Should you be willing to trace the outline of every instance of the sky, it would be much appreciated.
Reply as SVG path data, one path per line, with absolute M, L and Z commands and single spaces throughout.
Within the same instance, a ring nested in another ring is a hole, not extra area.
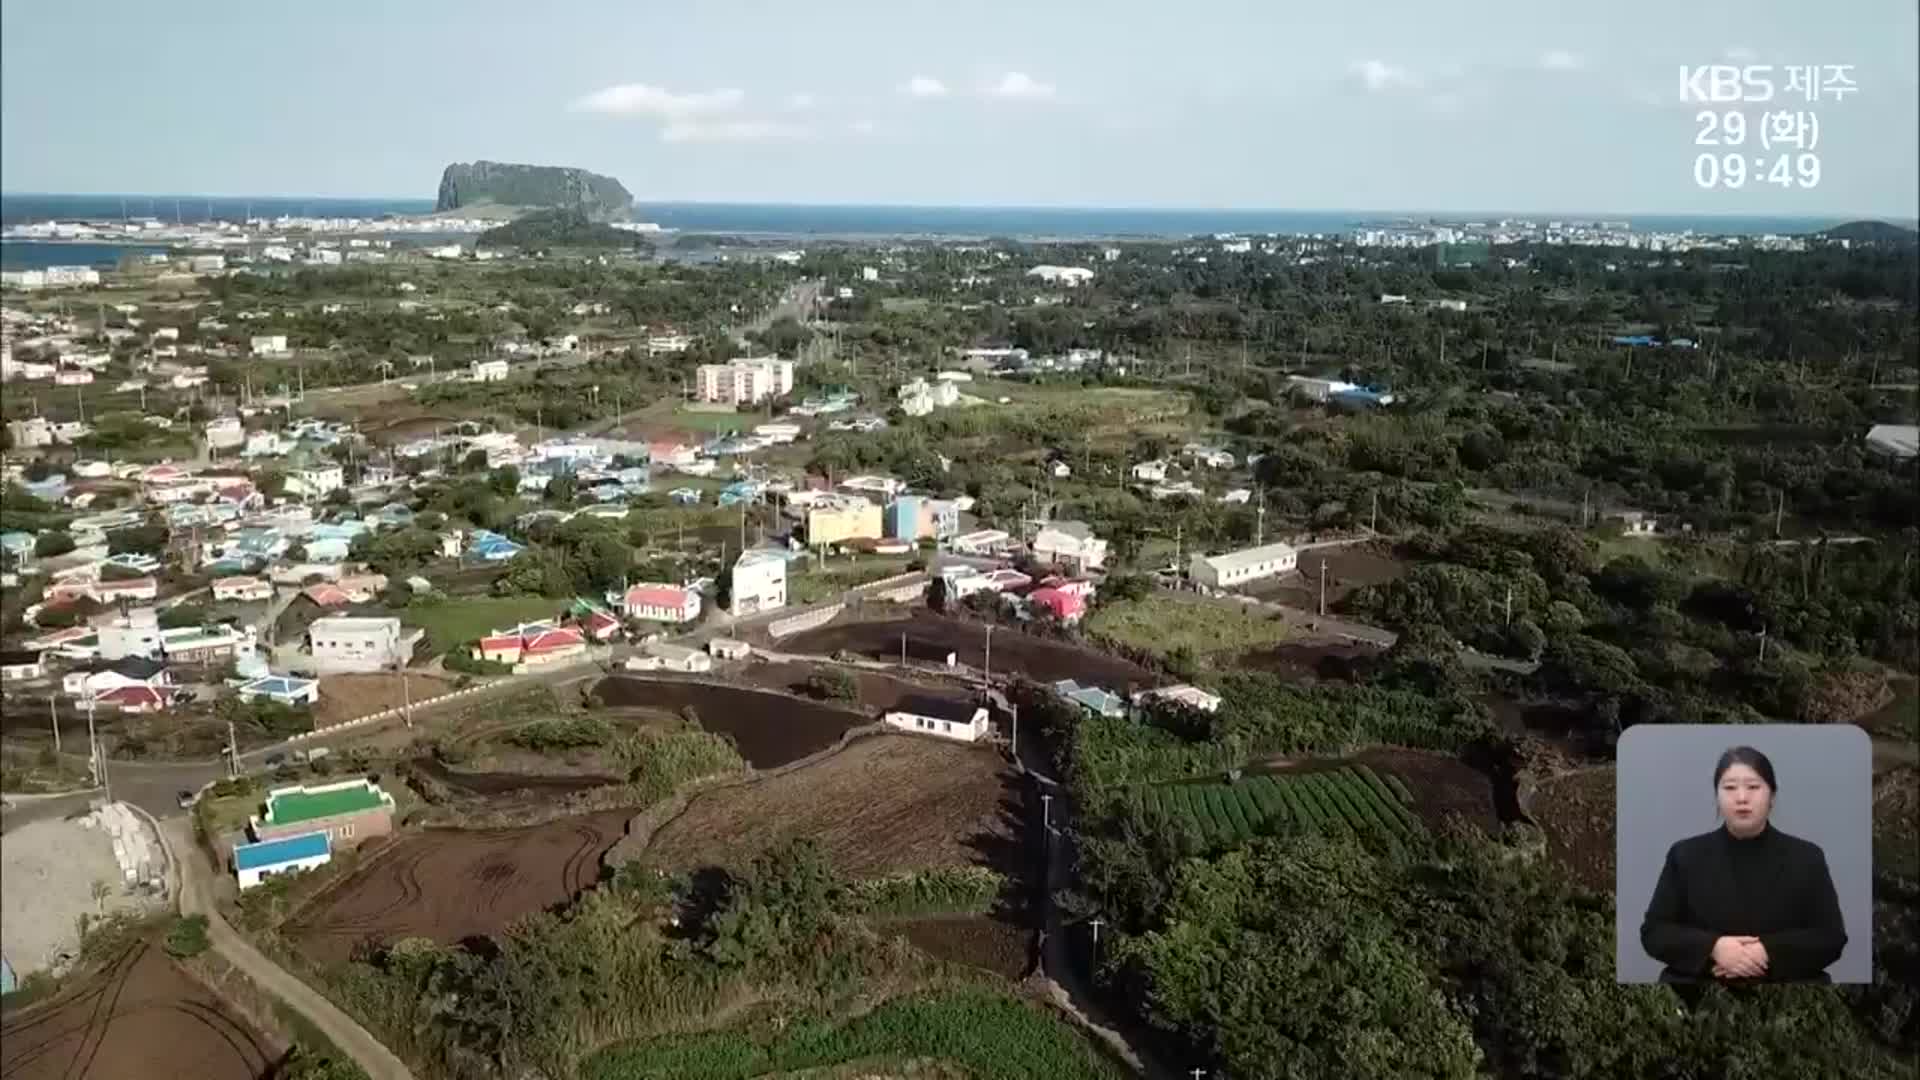
M 456 0 L 339 0 L 326 4 L 127 0 L 8 0 L 0 6 L 0 191 L 37 192 L 432 197 L 446 163 L 479 159 L 582 167 L 619 178 L 639 201 L 1635 213 L 1920 216 L 1920 7 L 1911 0 L 1449 0 L 1184 0 L 818 0 L 810 5 L 741 0 Z M 1696 145 L 1702 109 L 1739 111 L 1749 135 L 1737 154 L 1746 166 L 1788 149 L 1753 145 L 1769 110 L 1811 114 L 1820 179 L 1813 187 L 1702 188 L 1696 158 L 1732 150 Z M 1771 65 L 1776 101 L 1711 105 L 1681 100 L 1682 65 Z M 1841 100 L 1786 98 L 1786 65 L 1846 66 L 1855 91 Z

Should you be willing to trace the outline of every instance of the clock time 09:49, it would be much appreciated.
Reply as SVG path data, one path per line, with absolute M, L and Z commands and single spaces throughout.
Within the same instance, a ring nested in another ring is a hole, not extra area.
M 1821 179 L 1821 166 L 1817 153 L 1803 152 L 1796 154 L 1783 153 L 1770 157 L 1757 155 L 1751 156 L 1734 153 L 1718 154 L 1704 153 L 1696 156 L 1693 171 L 1696 184 L 1703 189 L 1740 189 L 1750 185 L 1772 184 L 1784 188 L 1815 188 Z

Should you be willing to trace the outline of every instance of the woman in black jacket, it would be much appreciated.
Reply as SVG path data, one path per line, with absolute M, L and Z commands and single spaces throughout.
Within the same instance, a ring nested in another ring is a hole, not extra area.
M 1660 981 L 1678 984 L 1705 983 L 1830 982 L 1825 969 L 1839 959 L 1848 937 L 1823 851 L 1814 843 L 1783 833 L 1768 823 L 1778 788 L 1772 764 L 1762 752 L 1742 745 L 1724 752 L 1713 775 L 1722 827 L 1675 843 L 1670 849 L 1641 927 L 1641 942 L 1647 953 L 1665 964 Z

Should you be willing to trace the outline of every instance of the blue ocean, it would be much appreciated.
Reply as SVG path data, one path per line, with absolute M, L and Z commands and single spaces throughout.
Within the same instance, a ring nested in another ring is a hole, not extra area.
M 1535 221 L 1626 221 L 1637 231 L 1692 231 L 1718 234 L 1811 233 L 1839 223 L 1839 218 L 1740 216 L 1629 215 L 1602 213 L 1522 214 L 1494 211 L 1473 214 L 1412 211 L 1297 211 L 1293 210 L 915 206 L 665 202 L 637 204 L 633 217 L 685 233 L 719 233 L 783 237 L 904 237 L 917 236 L 1082 239 L 1170 238 L 1219 233 L 1337 234 L 1363 227 L 1526 218 Z M 38 222 L 153 218 L 169 222 L 238 221 L 250 217 L 307 216 L 379 218 L 432 212 L 434 200 L 284 196 L 94 195 L 0 193 L 0 226 Z M 13 269 L 72 264 L 112 266 L 130 247 L 116 244 L 57 244 L 16 241 L 0 243 L 0 264 Z

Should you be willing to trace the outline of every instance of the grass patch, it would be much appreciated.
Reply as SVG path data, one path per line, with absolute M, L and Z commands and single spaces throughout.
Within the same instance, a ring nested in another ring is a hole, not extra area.
M 1122 1074 L 1063 1023 L 1009 996 L 978 990 L 961 990 L 892 1000 L 861 1017 L 842 1023 L 815 1017 L 763 1031 L 727 1030 L 646 1040 L 597 1052 L 584 1062 L 580 1073 L 587 1080 L 640 1080 L 671 1077 L 680 1080 L 736 1080 L 858 1062 L 878 1073 L 917 1060 L 933 1059 L 956 1066 L 966 1075 L 979 1078 L 1032 1078 L 1038 1080 L 1115 1077 Z
M 824 567 L 791 574 L 788 579 L 788 604 L 801 606 L 832 598 L 849 589 L 906 572 L 912 556 L 894 557 L 864 557 L 854 562 L 829 563 Z
M 504 629 L 524 622 L 554 618 L 565 606 L 563 601 L 544 597 L 513 596 L 509 597 L 479 597 L 411 603 L 404 611 L 405 621 L 426 628 L 430 650 L 436 654 L 477 639 L 497 629 Z
M 1165 655 L 1183 647 L 1196 657 L 1229 656 L 1286 641 L 1294 635 L 1290 627 L 1281 619 L 1233 604 L 1220 604 L 1156 593 L 1141 599 L 1099 604 L 1087 622 L 1086 631 L 1090 636 L 1124 647 Z

